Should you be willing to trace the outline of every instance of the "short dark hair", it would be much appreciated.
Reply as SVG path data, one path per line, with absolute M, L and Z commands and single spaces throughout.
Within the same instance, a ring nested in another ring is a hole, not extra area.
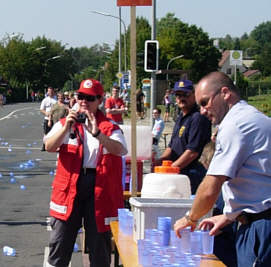
M 120 90 L 120 87 L 118 85 L 114 85 L 112 89 L 115 89 Z
M 224 86 L 229 88 L 229 90 L 234 92 L 240 96 L 240 92 L 238 87 L 236 86 L 235 85 L 231 78 L 227 75 L 225 73 L 216 71 L 217 72 L 212 72 L 203 77 L 201 80 L 206 80 L 210 86 L 211 85 L 214 88 L 220 88 L 224 87 Z

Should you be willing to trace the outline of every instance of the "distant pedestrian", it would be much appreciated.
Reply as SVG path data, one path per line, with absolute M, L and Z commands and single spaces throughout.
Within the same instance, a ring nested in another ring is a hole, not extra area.
M 70 92 L 66 91 L 64 93 L 64 104 L 68 106 L 69 106 L 70 102 L 69 93 Z
M 33 90 L 31 93 L 31 99 L 33 103 L 35 100 L 35 92 Z
M 119 124 L 123 124 L 123 120 L 122 115 L 123 114 L 128 111 L 127 110 L 125 107 L 124 101 L 119 96 L 119 90 L 120 90 L 119 86 L 114 86 L 112 89 L 112 96 L 106 99 L 105 106 L 106 113 L 106 117 L 118 123 Z
M 128 110 L 129 108 L 130 98 L 129 93 L 127 89 L 123 89 L 123 92 L 120 94 L 120 98 L 122 98 L 125 104 L 125 106 Z
M 4 97 L 1 93 L 0 95 L 0 107 L 3 107 L 4 101 Z
M 54 124 L 62 118 L 66 117 L 69 111 L 68 105 L 64 104 L 64 96 L 62 92 L 58 92 L 57 95 L 57 103 L 53 105 L 51 110 L 50 113 L 48 125 L 50 127 L 54 126 L 52 125 Z
M 70 92 L 69 95 L 69 108 L 72 108 L 76 102 L 76 99 L 74 95 L 74 92 Z
M 136 95 L 136 108 L 137 114 L 140 119 L 144 119 L 144 101 L 145 95 L 140 87 L 138 90 L 137 88 Z
M 52 126 L 49 126 L 48 124 L 49 120 L 50 112 L 54 104 L 58 103 L 57 102 L 55 98 L 54 90 L 52 87 L 48 87 L 47 92 L 47 97 L 44 98 L 41 103 L 40 107 L 40 111 L 43 115 L 44 113 L 44 121 L 43 125 L 44 135 L 45 135 L 50 131 Z M 40 151 L 45 151 L 45 147 L 44 143 Z
M 161 109 L 157 108 L 156 107 L 153 111 L 152 116 L 153 114 L 154 123 L 152 131 L 152 141 L 153 139 L 152 147 L 154 155 L 154 158 L 159 158 L 160 156 L 159 141 L 165 126 L 163 119 L 160 117 L 161 113 Z
M 164 121 L 167 122 L 169 121 L 170 110 L 172 102 L 171 93 L 169 89 L 167 89 L 165 94 L 164 97 L 163 101 L 164 101 L 165 110 L 164 117 Z

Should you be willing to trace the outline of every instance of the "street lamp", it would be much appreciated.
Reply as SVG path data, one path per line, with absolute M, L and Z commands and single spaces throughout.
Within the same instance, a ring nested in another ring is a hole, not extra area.
M 46 60 L 45 63 L 46 65 L 48 61 L 57 59 L 62 57 L 62 55 L 59 55 L 52 57 Z
M 39 47 L 34 50 L 34 51 L 38 51 L 41 50 L 46 49 L 46 46 L 41 46 L 43 47 Z
M 29 85 L 31 85 L 31 83 L 27 80 L 25 81 L 26 91 L 26 98 L 28 102 L 29 96 Z M 42 47 L 35 48 L 32 53 L 33 53 L 32 56 L 34 53 L 35 52 L 42 50 L 47 48 L 45 47 L 47 46 L 42 46 Z
M 184 57 L 184 55 L 180 55 L 175 57 L 171 59 L 170 59 L 167 65 L 167 71 L 168 71 L 170 63 L 172 63 L 174 60 Z M 167 85 L 168 83 L 168 72 L 166 75 Z
M 64 55 L 59 55 L 49 58 L 45 61 L 44 68 L 44 75 L 46 73 L 47 63 L 50 61 L 55 60 L 62 57 Z
M 119 9 L 119 17 L 106 13 L 93 10 L 90 12 L 101 15 L 115 18 L 119 20 L 120 24 L 120 33 L 119 50 L 119 57 L 121 60 L 121 22 L 123 25 L 125 34 L 124 35 L 124 61 L 125 73 L 127 70 L 127 62 L 126 41 L 126 26 L 124 22 L 121 18 L 121 9 Z M 119 60 L 119 72 L 121 72 L 121 63 Z
M 169 68 L 170 63 L 176 59 L 184 57 L 184 55 L 179 55 L 181 56 L 173 57 L 167 64 L 167 72 L 168 70 L 168 66 Z M 168 82 L 168 73 L 167 74 L 167 84 Z

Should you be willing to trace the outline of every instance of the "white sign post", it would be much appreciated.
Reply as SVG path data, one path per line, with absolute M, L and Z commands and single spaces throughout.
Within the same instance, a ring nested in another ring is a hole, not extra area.
M 236 86 L 236 75 L 237 65 L 240 66 L 242 66 L 243 62 L 243 51 L 241 50 L 231 50 L 230 53 L 230 65 L 234 66 L 234 83 Z

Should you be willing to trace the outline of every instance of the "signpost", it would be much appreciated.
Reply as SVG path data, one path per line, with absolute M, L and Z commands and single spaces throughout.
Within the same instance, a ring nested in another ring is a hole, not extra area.
M 152 0 L 117 0 L 117 6 L 151 6 L 152 4 Z
M 231 50 L 230 53 L 230 65 L 234 66 L 234 83 L 236 86 L 236 77 L 237 65 L 240 66 L 242 66 L 243 62 L 243 59 L 242 50 Z

